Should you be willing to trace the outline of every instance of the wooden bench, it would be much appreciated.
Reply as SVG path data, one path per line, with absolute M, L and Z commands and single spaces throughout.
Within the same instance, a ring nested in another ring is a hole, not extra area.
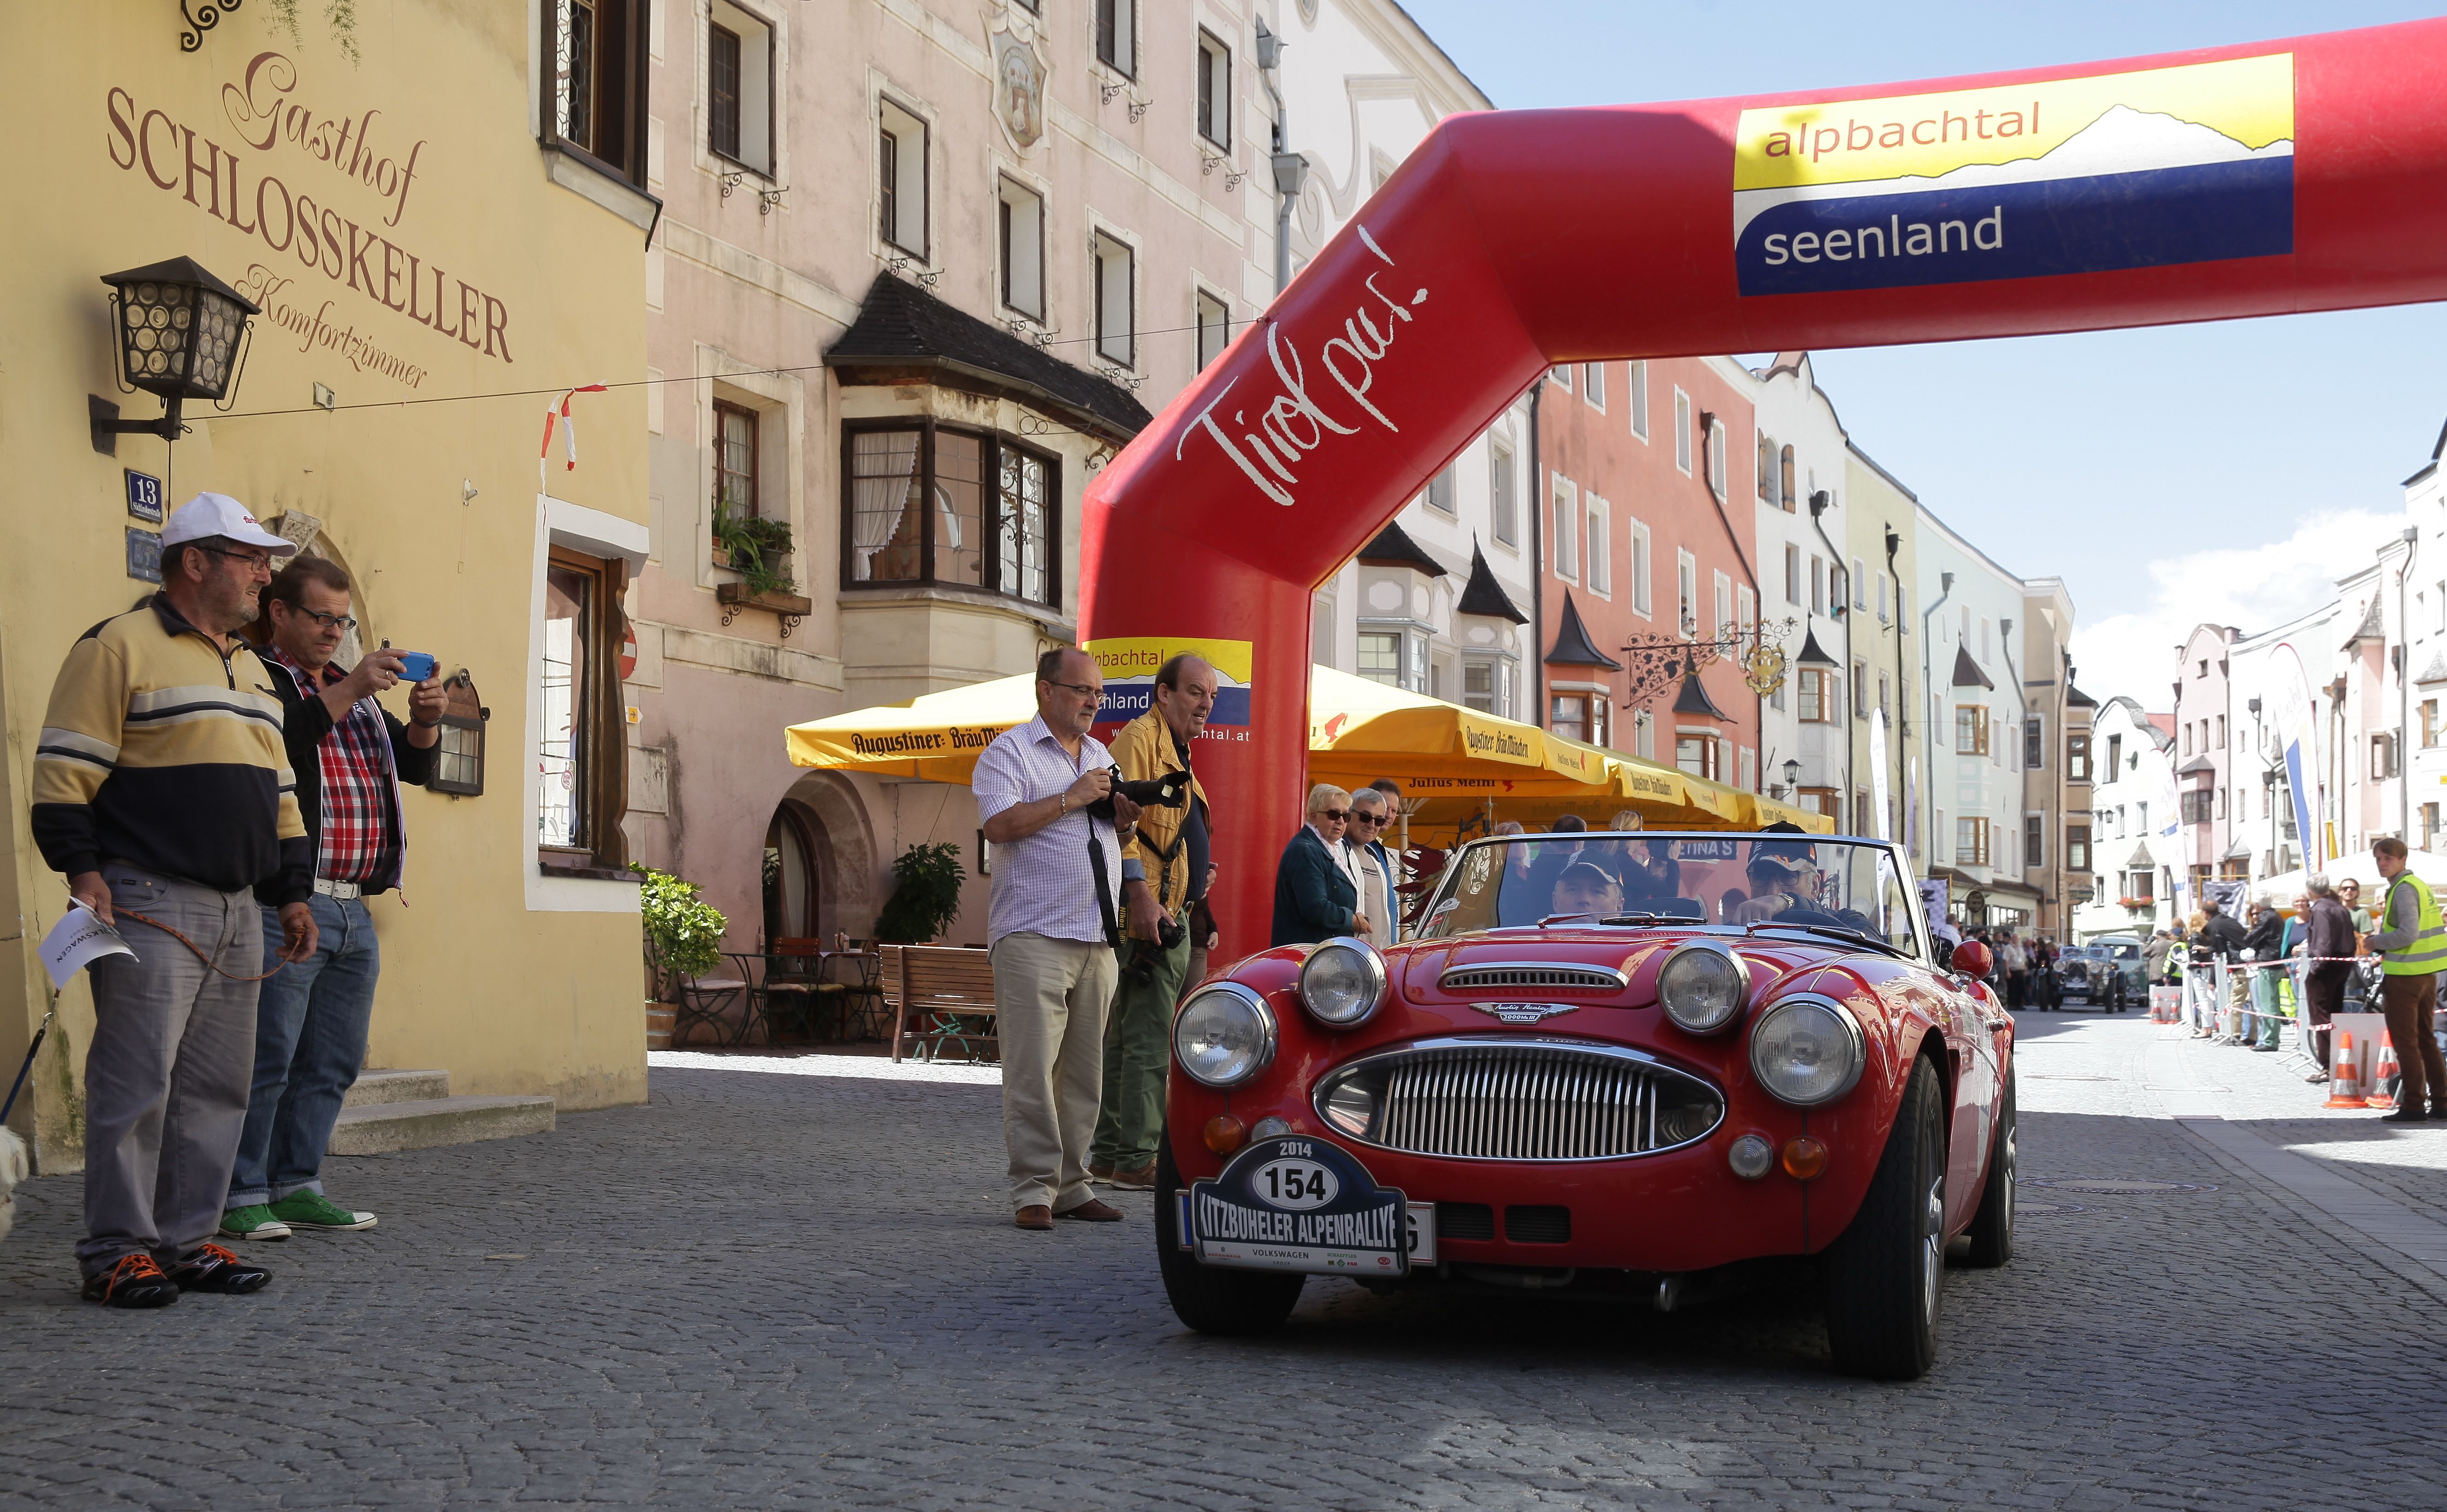
M 906 1052 L 927 1061 L 943 1059 L 946 1045 L 954 1046 L 959 1058 L 982 1064 L 1000 1061 L 992 965 L 986 951 L 950 947 L 882 944 L 880 980 L 892 1025 L 892 1059 L 898 1063 Z

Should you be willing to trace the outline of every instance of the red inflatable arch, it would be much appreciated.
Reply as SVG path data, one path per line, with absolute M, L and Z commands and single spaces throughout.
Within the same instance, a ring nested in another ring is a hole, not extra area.
M 1233 955 L 1263 943 L 1278 852 L 1301 819 L 1311 594 L 1549 364 L 1586 360 L 1944 341 L 2438 300 L 2447 289 L 2447 23 L 2433 21 L 2110 63 L 1796 96 L 1463 116 L 1446 121 L 1269 308 L 1089 488 L 1083 532 L 1082 638 L 1107 649 L 1109 686 L 1160 644 L 1248 643 L 1246 713 L 1229 697 L 1197 761 L 1217 805 L 1220 913 Z

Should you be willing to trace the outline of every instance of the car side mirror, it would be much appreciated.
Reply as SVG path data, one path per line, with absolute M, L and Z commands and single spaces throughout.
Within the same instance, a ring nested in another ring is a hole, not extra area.
M 1988 946 L 1977 939 L 1964 939 L 1953 947 L 1946 961 L 1947 969 L 1958 974 L 1977 978 L 1986 978 L 1993 971 L 1993 955 Z

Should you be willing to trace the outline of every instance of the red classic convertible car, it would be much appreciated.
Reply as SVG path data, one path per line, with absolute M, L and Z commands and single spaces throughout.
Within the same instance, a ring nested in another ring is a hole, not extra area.
M 1933 944 L 1903 851 L 1888 842 L 1770 832 L 1515 836 L 1471 842 L 1447 867 L 1415 938 L 1381 951 L 1356 937 L 1267 951 L 1200 987 L 1176 1017 L 1167 1131 L 1157 1175 L 1158 1261 L 1175 1313 L 1194 1330 L 1261 1332 L 1286 1318 L 1309 1275 L 1342 1276 L 1375 1290 L 1440 1284 L 1634 1295 L 1664 1310 L 1802 1265 L 1816 1275 L 1835 1366 L 1865 1377 L 1914 1378 L 1930 1367 L 1948 1246 L 1966 1238 L 1970 1263 L 1998 1266 L 2011 1257 L 2016 1152 L 2011 1019 L 1983 985 L 1985 946 Z

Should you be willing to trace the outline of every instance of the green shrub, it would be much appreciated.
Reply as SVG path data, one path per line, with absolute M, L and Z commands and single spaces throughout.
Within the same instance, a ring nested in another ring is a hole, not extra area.
M 959 912 L 961 889 L 965 877 L 960 846 L 953 841 L 937 844 L 912 846 L 894 860 L 893 868 L 898 886 L 877 919 L 877 939 L 901 943 L 923 943 L 936 938 Z
M 701 899 L 699 886 L 673 876 L 646 868 L 641 896 L 644 933 L 666 969 L 692 977 L 711 972 L 720 962 L 720 943 L 727 932 L 728 920 L 718 909 Z

